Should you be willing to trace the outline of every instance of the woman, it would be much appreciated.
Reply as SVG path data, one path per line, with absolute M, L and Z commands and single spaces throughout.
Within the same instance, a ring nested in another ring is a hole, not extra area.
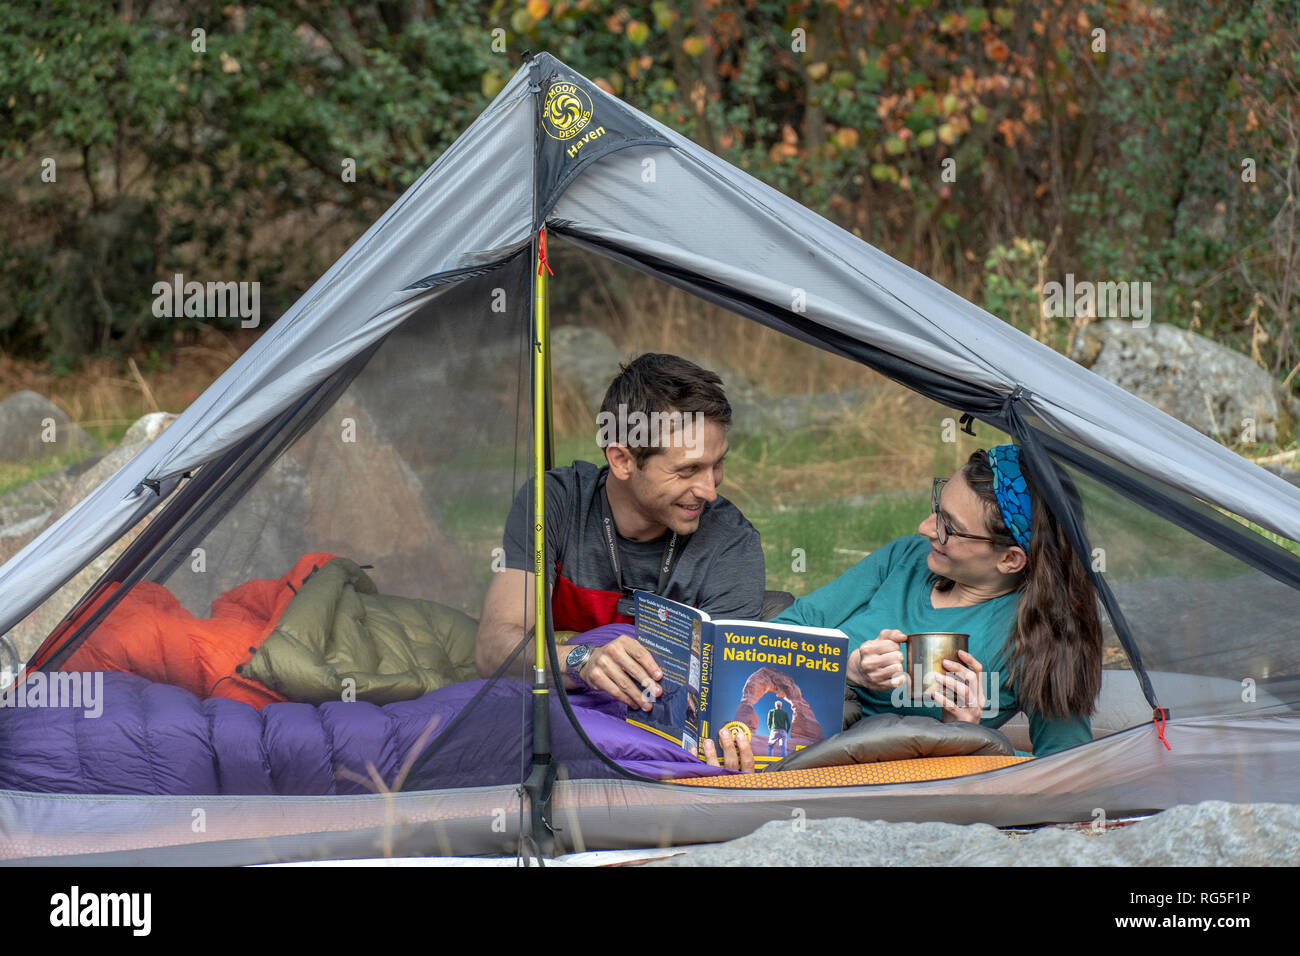
M 941 710 L 915 700 L 911 674 L 904 674 L 902 646 L 908 633 L 944 631 L 969 633 L 969 652 L 959 652 L 960 661 L 944 661 L 945 674 L 934 678 L 946 693 L 936 695 L 946 718 L 998 727 L 1022 709 L 1027 714 L 1034 755 L 1041 756 L 1092 740 L 1089 718 L 1101 683 L 1102 636 L 1094 588 L 1058 523 L 1023 477 L 1015 444 L 974 453 L 951 479 L 935 479 L 932 511 L 918 527 L 918 535 L 898 539 L 874 552 L 836 580 L 802 598 L 776 618 L 777 622 L 839 628 L 859 647 L 850 654 L 847 670 L 849 685 L 861 701 L 864 716 L 888 712 L 937 716 Z M 1063 473 L 1062 484 L 1078 511 L 1077 492 Z M 731 740 L 723 747 L 728 767 L 737 768 Z

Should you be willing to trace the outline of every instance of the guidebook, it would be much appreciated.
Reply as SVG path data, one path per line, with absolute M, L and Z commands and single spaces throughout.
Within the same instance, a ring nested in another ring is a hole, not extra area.
M 673 741 L 702 759 L 702 741 L 716 736 L 719 729 L 735 724 L 749 734 L 757 768 L 762 768 L 841 730 L 849 644 L 848 637 L 840 630 L 746 620 L 712 620 L 707 613 L 646 591 L 636 591 L 635 637 L 654 657 L 663 672 L 662 693 L 650 712 L 629 709 L 627 722 Z

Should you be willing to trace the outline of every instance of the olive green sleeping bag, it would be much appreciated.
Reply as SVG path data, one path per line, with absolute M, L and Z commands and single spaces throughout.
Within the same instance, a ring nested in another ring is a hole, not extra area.
M 307 578 L 273 630 L 240 672 L 295 701 L 314 703 L 354 699 L 381 705 L 414 698 L 447 685 L 478 678 L 473 659 L 477 622 L 466 614 L 431 601 L 378 594 L 374 583 L 354 561 L 336 557 Z

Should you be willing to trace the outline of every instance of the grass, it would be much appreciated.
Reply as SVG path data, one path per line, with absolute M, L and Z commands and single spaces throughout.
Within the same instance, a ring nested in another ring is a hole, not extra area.
M 1268 530 L 1253 522 L 1241 518 L 1228 512 L 1223 512 L 1232 518 L 1276 545 L 1300 557 L 1300 543 L 1284 537 L 1274 532 Z
M 228 333 L 204 326 L 177 335 L 172 348 L 165 356 L 144 352 L 124 357 L 101 356 L 88 359 L 73 373 L 60 373 L 41 363 L 23 362 L 0 354 L 0 399 L 23 389 L 33 390 L 54 402 L 78 425 L 108 449 L 119 443 L 129 427 L 142 416 L 153 411 L 182 412 L 256 340 L 247 330 Z
M 59 455 L 33 462 L 9 463 L 0 462 L 0 494 L 16 489 L 84 459 L 94 453 L 94 449 L 86 448 L 85 450 Z
M 836 502 L 789 509 L 750 508 L 744 513 L 760 531 L 766 564 L 767 587 L 802 596 L 839 576 L 873 551 L 896 538 L 914 533 L 930 506 L 928 491 L 921 494 L 893 495 L 859 504 Z

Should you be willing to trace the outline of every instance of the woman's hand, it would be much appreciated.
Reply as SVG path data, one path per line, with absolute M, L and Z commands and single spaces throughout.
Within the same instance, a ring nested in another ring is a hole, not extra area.
M 708 765 L 717 767 L 721 766 L 731 770 L 746 773 L 754 773 L 755 765 L 749 735 L 723 728 L 718 735 L 722 750 L 722 758 L 720 762 L 712 740 L 707 738 L 703 742 L 705 760 Z
M 944 711 L 951 719 L 962 722 L 978 723 L 987 700 L 981 689 L 979 677 L 983 672 L 982 664 L 968 652 L 958 650 L 962 663 L 944 659 L 943 666 L 950 674 L 935 675 L 935 697 Z M 953 699 L 943 692 L 940 687 L 950 689 Z
M 848 683 L 879 691 L 890 691 L 894 688 L 908 682 L 909 678 L 904 672 L 901 645 L 907 642 L 907 635 L 896 629 L 887 629 L 879 632 L 877 639 L 865 642 L 849 656 L 847 668 Z

